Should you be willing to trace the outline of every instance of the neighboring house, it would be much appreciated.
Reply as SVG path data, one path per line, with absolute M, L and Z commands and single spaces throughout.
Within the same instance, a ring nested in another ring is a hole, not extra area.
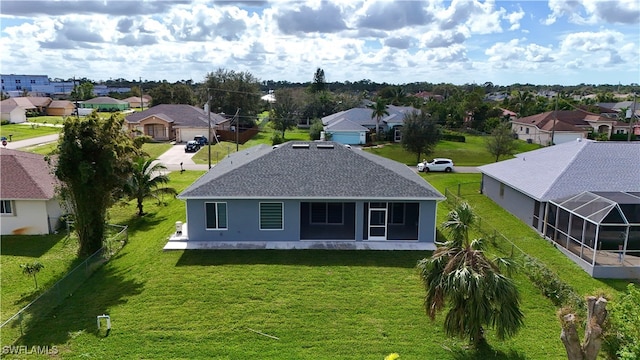
M 275 146 L 260 145 L 232 154 L 219 163 L 180 194 L 178 198 L 186 201 L 186 224 L 176 224 L 177 230 L 164 249 L 322 249 L 435 250 L 437 202 L 446 199 L 412 169 L 403 164 L 340 143 L 321 142 L 290 142 Z
M 52 99 L 48 97 L 43 97 L 29 96 L 27 98 L 32 105 L 36 108 L 35 111 L 39 114 L 43 114 L 46 112 L 46 108 L 49 106 L 52 101 Z
M 123 100 L 129 103 L 129 107 L 132 108 L 149 108 L 150 101 L 150 97 L 146 96 L 141 97 L 137 96 L 133 96 L 127 98 Z
M 130 131 L 146 135 L 160 141 L 173 140 L 177 142 L 185 142 L 192 139 L 198 135 L 206 135 L 209 131 L 209 118 L 211 121 L 211 126 L 213 130 L 228 130 L 229 126 L 230 120 L 218 114 L 212 113 L 210 115 L 202 109 L 190 105 L 180 104 L 161 104 L 140 112 L 128 115 L 125 119 Z
M 10 149 L 0 148 L 0 177 L 2 185 L 0 189 L 0 225 L 2 235 L 18 235 L 49 234 L 53 232 L 63 211 L 55 195 L 55 187 L 56 181 L 46 161 L 44 156 Z
M 331 140 L 344 144 L 366 144 L 367 134 L 376 132 L 376 117 L 372 118 L 372 109 L 358 107 L 336 113 L 322 118 L 325 133 L 331 135 Z M 401 139 L 401 129 L 404 122 L 405 115 L 413 111 L 419 111 L 412 107 L 388 105 L 387 110 L 389 114 L 382 117 L 378 124 L 381 132 L 386 132 L 393 131 L 394 141 L 399 142 Z
M 121 111 L 129 109 L 129 103 L 125 101 L 120 100 L 105 96 L 101 96 L 88 100 L 82 102 L 78 105 L 82 108 L 96 109 L 99 111 L 109 112 L 112 111 Z
M 49 116 L 67 116 L 71 115 L 75 113 L 75 105 L 71 101 L 65 100 L 53 100 L 49 105 L 46 110 L 46 114 Z
M 603 133 L 610 137 L 614 130 L 614 128 L 617 124 L 617 120 L 580 110 L 562 110 L 558 111 L 552 111 L 512 120 L 512 130 L 518 137 L 518 139 L 533 143 L 544 145 L 557 144 L 574 141 L 579 138 L 586 138 L 588 133 L 592 130 L 598 133 Z
M 7 120 L 12 123 L 22 123 L 27 121 L 27 112 L 32 111 L 36 111 L 37 108 L 31 103 L 27 97 L 14 97 L 0 101 L 0 111 L 2 120 Z
M 0 103 L 0 120 L 4 121 L 8 121 L 11 123 L 22 123 L 26 122 L 27 117 L 26 116 L 26 111 L 23 107 L 10 103 L 4 103 L 4 101 Z
M 560 246 L 565 253 L 594 277 L 627 278 L 640 276 L 640 143 L 622 142 L 599 142 L 588 140 L 574 141 L 519 154 L 516 158 L 478 167 L 482 173 L 482 192 L 502 207 Z M 566 200 L 578 200 L 573 206 Z

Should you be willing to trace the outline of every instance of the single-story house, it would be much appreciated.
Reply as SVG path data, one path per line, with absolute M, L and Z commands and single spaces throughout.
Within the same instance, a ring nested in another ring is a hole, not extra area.
M 146 95 L 141 96 L 143 97 L 135 96 L 129 97 L 123 100 L 129 103 L 129 107 L 132 108 L 139 108 L 143 107 L 145 108 L 149 108 L 150 100 L 151 100 L 150 96 Z
M 171 140 L 178 142 L 185 142 L 191 140 L 198 135 L 207 135 L 209 132 L 209 120 L 210 118 L 212 130 L 229 130 L 230 120 L 219 114 L 213 113 L 209 114 L 204 110 L 194 106 L 182 104 L 160 104 L 143 111 L 131 114 L 125 118 L 129 131 L 149 136 L 156 140 L 162 141 Z M 206 136 L 210 141 L 213 136 Z
M 482 173 L 482 192 L 502 207 L 552 241 L 565 253 L 594 277 L 617 278 L 640 278 L 640 143 L 628 142 L 602 142 L 581 139 L 520 154 L 516 158 L 478 167 Z
M 73 102 L 66 100 L 53 100 L 48 106 L 46 110 L 46 114 L 50 116 L 68 116 L 74 114 L 76 106 Z
M 26 113 L 29 111 L 36 111 L 37 109 L 29 100 L 29 98 L 25 97 L 14 97 L 0 101 L 0 111 L 2 120 L 7 120 L 12 123 L 22 123 L 27 121 Z
M 116 99 L 106 96 L 102 96 L 81 102 L 79 105 L 81 108 L 85 108 L 96 109 L 99 111 L 109 112 L 112 111 L 121 111 L 129 109 L 129 104 L 128 102 Z
M 344 144 L 365 144 L 368 133 L 376 133 L 376 118 L 372 116 L 373 110 L 368 108 L 357 107 L 330 115 L 322 118 L 323 127 L 326 134 L 330 134 L 331 140 Z M 394 130 L 394 141 L 398 142 L 402 139 L 400 130 L 404 122 L 405 115 L 413 111 L 420 111 L 412 107 L 388 105 L 387 110 L 389 114 L 382 117 L 379 121 L 378 125 L 381 132 L 386 132 Z
M 35 111 L 40 114 L 45 114 L 47 108 L 50 104 L 52 101 L 52 99 L 48 97 L 42 97 L 30 96 L 26 98 L 30 101 L 29 102 L 37 109 Z
M 328 141 L 312 142 L 289 142 L 274 146 L 260 145 L 232 154 L 219 163 L 180 194 L 178 198 L 186 201 L 186 224 L 176 224 L 177 231 L 170 239 L 164 249 L 358 249 L 381 250 L 435 250 L 437 203 L 446 198 L 413 170 L 405 165 L 350 146 Z
M 544 145 L 557 144 L 574 141 L 579 138 L 587 138 L 588 133 L 592 130 L 598 133 L 605 133 L 609 138 L 616 130 L 624 131 L 624 128 L 614 119 L 580 110 L 560 110 L 558 111 L 550 111 L 530 116 L 512 120 L 512 130 L 518 137 L 518 139 L 533 143 Z
M 2 235 L 24 235 L 49 234 L 53 232 L 63 212 L 55 193 L 56 178 L 51 174 L 51 170 L 45 160 L 44 156 L 10 149 L 0 148 L 0 176 L 2 185 L 0 189 L 0 225 Z

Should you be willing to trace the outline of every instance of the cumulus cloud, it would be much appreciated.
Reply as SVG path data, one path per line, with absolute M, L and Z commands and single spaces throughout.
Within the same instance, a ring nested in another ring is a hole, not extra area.
M 511 13 L 505 16 L 506 20 L 510 23 L 511 27 L 508 29 L 512 31 L 520 28 L 520 22 L 523 18 L 525 14 L 525 12 L 520 8 L 519 10 Z
M 347 27 L 340 8 L 332 3 L 322 2 L 318 8 L 313 8 L 306 5 L 299 6 L 298 8 L 286 10 L 276 16 L 277 23 L 280 30 L 285 34 L 312 33 L 332 33 L 347 29 Z
M 580 24 L 596 24 L 600 23 L 621 24 L 637 24 L 640 20 L 640 3 L 636 0 L 618 0 L 614 1 L 608 0 L 549 0 L 549 6 L 551 13 L 547 18 L 544 23 L 548 25 L 555 23 L 561 17 L 567 16 L 569 22 Z
M 541 46 L 537 44 L 530 43 L 530 44 L 525 43 L 526 39 L 513 39 L 508 42 L 498 42 L 486 50 L 485 54 L 489 56 L 489 62 L 501 67 L 506 67 L 511 66 L 518 67 L 525 63 L 533 63 L 554 62 L 553 52 L 553 48 Z
M 356 23 L 357 27 L 362 28 L 382 30 L 394 30 L 412 26 L 418 26 L 430 23 L 433 19 L 433 15 L 428 12 L 424 2 L 420 1 L 407 1 L 391 2 L 382 1 L 378 2 L 370 2 L 366 3 L 363 9 L 358 13 Z
M 25 16 L 43 15 L 54 16 L 76 14 L 89 14 L 112 15 L 124 16 L 158 14 L 164 13 L 174 6 L 188 4 L 192 1 L 171 0 L 173 1 L 116 1 L 94 0 L 68 1 L 70 0 L 55 1 L 23 0 L 2 0 L 2 15 Z
M 448 47 L 457 44 L 462 44 L 466 40 L 467 36 L 463 32 L 459 31 L 432 31 L 423 35 L 420 40 L 420 46 L 430 48 L 439 48 Z
M 407 36 L 402 36 L 404 37 L 394 37 L 388 38 L 384 41 L 384 45 L 387 46 L 394 48 L 401 49 L 407 49 L 411 47 L 412 42 L 412 38 Z

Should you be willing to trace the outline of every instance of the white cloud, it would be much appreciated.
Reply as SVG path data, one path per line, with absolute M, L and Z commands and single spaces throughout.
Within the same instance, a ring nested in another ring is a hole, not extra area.
M 520 21 L 524 18 L 525 12 L 520 8 L 519 10 L 511 13 L 505 16 L 504 16 L 511 25 L 509 29 L 510 31 L 516 30 L 520 28 Z
M 577 24 L 599 24 L 603 23 L 616 24 L 638 24 L 640 21 L 640 2 L 634 0 L 549 0 L 549 7 L 552 12 L 546 19 L 545 24 L 549 25 L 554 23 L 560 18 L 567 16 L 569 22 Z

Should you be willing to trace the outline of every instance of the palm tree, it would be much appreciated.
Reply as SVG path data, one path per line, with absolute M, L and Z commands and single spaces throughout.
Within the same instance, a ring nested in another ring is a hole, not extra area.
M 130 200 L 137 199 L 138 216 L 144 215 L 143 206 L 143 202 L 145 198 L 154 198 L 158 199 L 158 195 L 165 194 L 177 195 L 177 191 L 173 188 L 169 187 L 160 187 L 160 185 L 165 184 L 169 182 L 169 177 L 161 172 L 167 169 L 162 163 L 154 163 L 152 159 L 139 158 L 134 164 L 131 175 L 125 187 L 124 191 L 128 195 Z
M 469 231 L 476 218 L 470 206 L 466 203 L 462 203 L 449 213 L 443 227 L 449 231 L 452 240 L 440 244 L 431 257 L 420 260 L 417 266 L 426 289 L 425 309 L 429 317 L 434 320 L 438 312 L 447 307 L 449 310 L 445 317 L 444 326 L 446 335 L 467 338 L 477 348 L 485 342 L 484 333 L 485 326 L 495 328 L 497 337 L 502 339 L 515 335 L 523 323 L 523 315 L 519 308 L 519 294 L 513 281 L 501 274 L 498 264 L 512 265 L 511 259 L 488 260 L 484 252 L 485 243 L 482 239 L 469 240 Z
M 372 120 L 374 117 L 376 120 L 376 141 L 380 140 L 379 139 L 379 125 L 380 119 L 386 115 L 389 115 L 386 102 L 381 98 L 378 98 L 375 103 L 373 103 L 367 106 L 368 108 L 373 110 L 371 116 Z

